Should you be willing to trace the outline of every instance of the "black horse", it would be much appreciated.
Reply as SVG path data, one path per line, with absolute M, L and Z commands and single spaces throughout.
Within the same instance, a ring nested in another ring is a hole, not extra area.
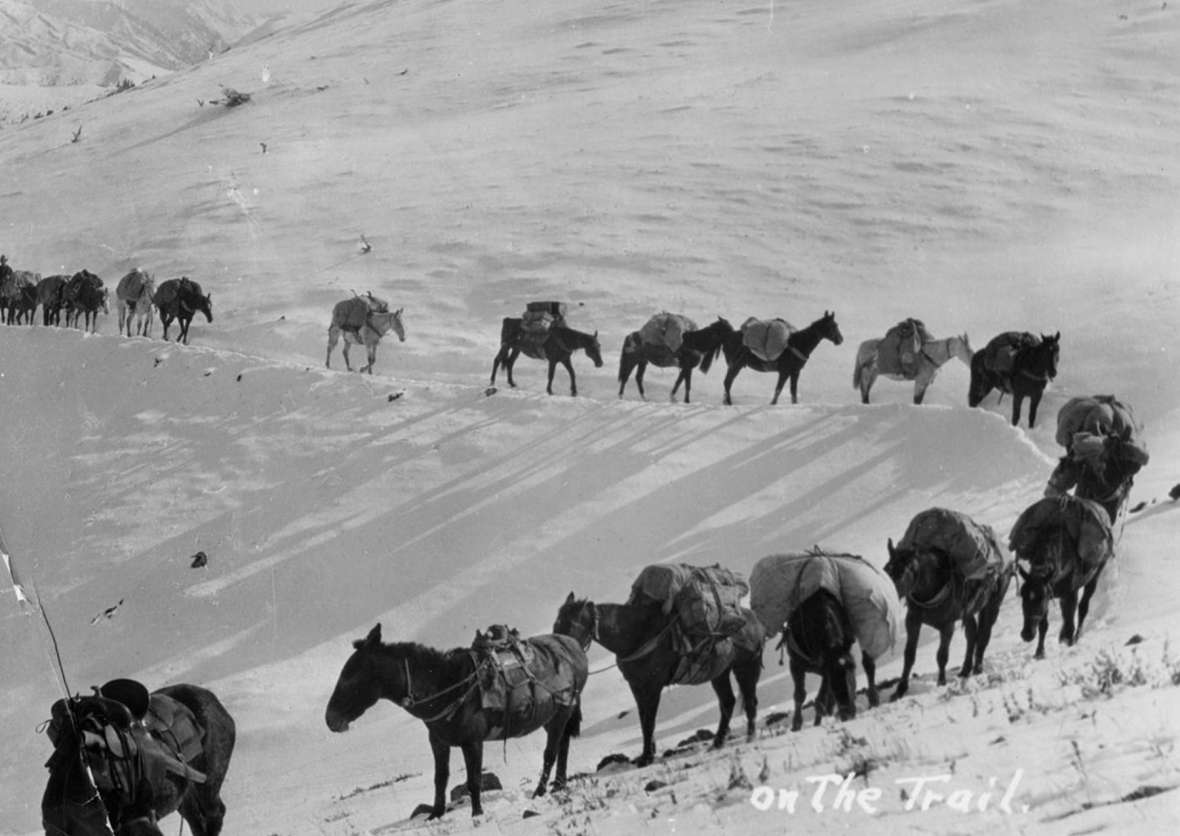
M 962 620 L 966 641 L 966 652 L 959 676 L 965 678 L 982 671 L 982 662 L 1001 604 L 1010 584 L 1012 575 L 1010 568 L 989 577 L 969 596 L 965 588 L 966 582 L 955 568 L 951 556 L 937 548 L 913 550 L 895 548 L 890 538 L 888 542 L 889 559 L 884 570 L 893 580 L 899 596 L 907 602 L 905 625 L 907 634 L 902 674 L 891 700 L 900 699 L 907 692 L 922 624 L 930 625 L 940 632 L 940 640 L 936 655 L 938 667 L 938 685 L 945 685 L 950 643 L 957 623 Z
M 83 330 L 96 331 L 98 310 L 109 314 L 108 291 L 101 278 L 87 270 L 81 270 L 73 275 L 65 285 L 62 291 L 62 303 L 66 311 L 67 327 L 77 327 L 82 324 Z
M 1030 642 L 1036 634 L 1037 644 L 1034 655 L 1038 659 L 1044 658 L 1044 645 L 1048 627 L 1048 614 L 1050 599 L 1059 598 L 1063 622 L 1058 641 L 1071 647 L 1078 639 L 1102 571 L 1109 559 L 1111 552 L 1105 552 L 1103 557 L 1089 566 L 1083 563 L 1065 525 L 1044 528 L 1029 558 L 1030 568 L 1017 567 L 1023 583 L 1020 591 L 1023 617 L 1021 636 L 1023 641 Z
M 37 294 L 38 302 L 42 308 L 43 326 L 60 325 L 61 312 L 63 305 L 63 291 L 70 277 L 65 275 L 51 275 L 40 280 L 37 285 Z
M 531 337 L 523 330 L 521 318 L 503 318 L 500 348 L 494 360 L 490 383 L 494 385 L 498 369 L 503 365 L 510 387 L 516 387 L 513 377 L 513 366 L 521 352 L 533 359 L 548 360 L 547 394 L 552 395 L 552 385 L 556 367 L 559 363 L 565 367 L 570 379 L 571 395 L 577 396 L 576 379 L 570 358 L 575 350 L 582 349 L 598 368 L 603 364 L 597 333 L 589 334 L 556 323 L 539 339 Z
M 815 725 L 820 725 L 823 717 L 838 711 L 841 721 L 855 718 L 856 666 L 850 650 L 856 638 L 847 610 L 836 596 L 822 587 L 793 611 L 783 632 L 782 640 L 786 647 L 794 686 L 794 712 L 791 730 L 800 731 L 803 722 L 802 709 L 806 694 L 805 681 L 808 672 L 820 675 L 823 681 L 815 700 Z M 875 707 L 880 703 L 875 681 L 875 660 L 867 653 L 862 653 L 862 662 L 868 683 L 869 706 Z
M 134 712 L 118 701 L 97 695 L 59 701 L 54 705 L 49 729 L 56 748 L 48 763 L 50 774 L 42 801 L 43 826 L 48 836 L 163 836 L 156 819 L 178 811 L 195 836 L 219 836 L 227 809 L 219 796 L 237 736 L 234 721 L 214 693 L 195 685 L 177 684 L 143 695 L 144 704 Z
M 690 403 L 691 386 L 693 369 L 699 367 L 702 373 L 707 373 L 721 351 L 723 343 L 734 331 L 732 325 L 720 316 L 717 321 L 701 329 L 685 331 L 682 335 L 682 344 L 676 352 L 663 345 L 654 345 L 644 342 L 640 331 L 631 332 L 625 339 L 620 356 L 618 379 L 620 384 L 619 397 L 623 396 L 626 383 L 634 369 L 636 386 L 642 398 L 646 399 L 643 383 L 645 371 L 648 364 L 663 368 L 677 367 L 681 370 L 669 395 L 674 399 L 681 384 L 685 387 L 684 403 Z
M 662 691 L 665 686 L 673 684 L 684 655 L 673 634 L 677 616 L 664 614 L 659 605 L 602 604 L 576 599 L 572 591 L 559 610 L 553 632 L 568 635 L 583 643 L 594 640 L 616 655 L 618 668 L 628 683 L 637 704 L 643 739 L 643 753 L 634 761 L 637 766 L 648 766 L 655 758 L 654 728 Z M 712 745 L 718 749 L 726 741 L 736 700 L 730 680 L 731 670 L 740 688 L 747 720 L 747 739 L 754 737 L 757 706 L 756 688 L 762 669 L 762 650 L 765 639 L 764 628 L 752 612 L 745 610 L 746 626 L 730 643 L 727 651 L 713 649 L 703 661 L 714 675 L 710 681 L 719 701 L 720 721 Z
M 163 327 L 163 339 L 167 341 L 168 330 L 174 319 L 179 322 L 180 331 L 177 337 L 177 342 L 188 343 L 189 325 L 197 312 L 202 313 L 210 324 L 213 320 L 211 294 L 204 294 L 199 283 L 186 277 L 165 280 L 157 288 L 152 301 L 157 307 Z
M 993 338 L 984 349 L 975 353 L 972 358 L 968 402 L 971 407 L 977 407 L 993 389 L 1013 396 L 1012 425 L 1018 425 L 1024 398 L 1029 398 L 1028 426 L 1032 428 L 1035 423 L 1037 409 L 1048 382 L 1056 377 L 1060 353 L 1060 331 L 1051 336 L 1042 334 L 1039 338 L 1029 333 L 1012 331 L 1000 334 Z
M 570 738 L 579 735 L 581 718 L 580 696 L 588 675 L 585 649 L 569 636 L 541 635 L 525 640 L 533 655 L 527 666 L 528 679 L 508 689 L 504 708 L 485 707 L 480 690 L 488 660 L 467 647 L 444 652 L 414 643 L 382 643 L 380 623 L 364 639 L 354 642 L 355 651 L 344 665 L 325 712 L 326 725 L 334 732 L 347 732 L 349 725 L 382 698 L 395 702 L 426 724 L 434 760 L 434 798 L 431 820 L 443 816 L 451 747 L 462 748 L 474 817 L 482 814 L 481 791 L 483 741 L 521 737 L 544 726 L 547 735 L 542 771 L 534 796 L 545 795 L 551 770 L 556 762 L 555 789 L 565 785 Z
M 805 328 L 794 332 L 787 338 L 786 347 L 776 360 L 761 360 L 745 345 L 741 331 L 735 331 L 725 342 L 723 346 L 728 368 L 724 383 L 724 403 L 731 406 L 731 385 L 744 366 L 762 372 L 778 372 L 778 378 L 771 404 L 776 404 L 787 380 L 790 380 L 791 403 L 797 403 L 797 386 L 799 374 L 821 339 L 827 339 L 836 345 L 841 345 L 843 338 L 833 312 L 828 312 Z

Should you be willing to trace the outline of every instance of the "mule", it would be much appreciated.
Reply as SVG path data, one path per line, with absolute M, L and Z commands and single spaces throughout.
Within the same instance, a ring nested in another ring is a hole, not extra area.
M 618 377 L 619 383 L 619 398 L 623 397 L 626 384 L 632 372 L 635 371 L 635 382 L 641 397 L 646 400 L 643 382 L 646 369 L 649 364 L 662 368 L 677 367 L 680 371 L 669 396 L 674 401 L 679 387 L 684 384 L 684 403 L 690 403 L 692 376 L 693 370 L 699 367 L 702 374 L 707 373 L 721 352 L 724 340 L 734 332 L 732 325 L 720 316 L 717 321 L 704 328 L 683 332 L 681 348 L 674 352 L 666 346 L 645 343 L 640 331 L 631 332 L 625 340 L 621 351 Z
M 1010 571 L 1004 571 L 985 581 L 986 587 L 971 601 L 965 600 L 963 579 L 954 567 L 951 556 L 938 549 L 909 550 L 895 548 L 891 538 L 888 544 L 889 559 L 884 570 L 894 582 L 899 596 L 908 604 L 905 621 L 906 639 L 902 674 L 892 698 L 895 702 L 907 693 L 922 624 L 939 630 L 940 638 L 936 654 L 939 687 L 945 685 L 950 643 L 957 623 L 962 622 L 966 640 L 965 658 L 957 676 L 964 678 L 982 672 L 982 661 L 1012 575 Z
M 63 291 L 70 277 L 65 275 L 52 275 L 42 279 L 37 286 L 38 303 L 42 309 L 43 326 L 60 325 L 63 302 Z
M 571 636 L 584 644 L 594 640 L 616 655 L 617 664 L 636 701 L 643 739 L 642 752 L 634 762 L 637 766 L 648 766 L 655 758 L 655 724 L 663 687 L 672 684 L 683 655 L 674 635 L 675 615 L 664 614 L 660 606 L 600 603 L 576 599 L 572 591 L 559 610 L 553 632 Z M 747 720 L 747 739 L 753 739 L 758 701 L 756 691 L 762 668 L 762 651 L 765 638 L 764 629 L 752 611 L 744 610 L 746 625 L 725 651 L 713 647 L 704 661 L 715 675 L 710 680 L 719 702 L 720 720 L 712 742 L 714 749 L 723 746 L 728 737 L 736 700 L 730 680 L 731 672 L 739 687 Z M 740 637 L 747 645 L 739 644 Z
M 73 275 L 62 290 L 62 303 L 67 312 L 67 327 L 78 327 L 81 322 L 84 331 L 97 332 L 97 316 L 100 309 L 105 314 L 109 314 L 109 291 L 105 286 L 101 278 L 87 270 L 81 270 Z
M 545 795 L 552 768 L 556 765 L 554 789 L 565 786 L 570 739 L 579 734 L 581 720 L 580 697 L 589 672 L 584 647 L 568 636 L 546 635 L 525 639 L 535 654 L 529 668 L 530 679 L 509 693 L 522 701 L 532 694 L 532 703 L 513 711 L 483 707 L 480 679 L 484 662 L 472 649 L 460 648 L 445 652 L 413 643 L 382 643 L 380 623 L 364 639 L 354 642 L 354 651 L 342 669 L 324 714 L 329 730 L 342 733 L 381 698 L 396 702 L 426 725 L 434 760 L 434 799 L 430 819 L 443 817 L 451 747 L 459 747 L 463 752 L 473 817 L 482 815 L 481 784 L 483 741 L 522 737 L 543 726 L 547 734 L 541 776 L 533 797 Z
M 576 378 L 571 360 L 574 351 L 582 349 L 598 369 L 603 363 L 597 332 L 588 334 L 555 322 L 539 340 L 527 334 L 522 327 L 522 318 L 503 318 L 500 348 L 494 359 L 490 382 L 494 386 L 498 369 L 503 366 L 510 386 L 514 388 L 513 367 L 520 354 L 548 362 L 547 394 L 553 395 L 552 386 L 557 364 L 563 365 L 569 375 L 571 396 L 577 396 Z
M 154 277 L 145 271 L 137 268 L 126 274 L 117 285 L 116 292 L 119 333 L 131 337 L 134 323 L 135 336 L 150 336 L 152 318 L 153 300 L 156 290 Z
M 1090 601 L 1097 587 L 1102 571 L 1109 559 L 1109 553 L 1088 572 L 1084 566 L 1064 526 L 1058 526 L 1043 532 L 1031 557 L 1029 571 L 1019 566 L 1018 571 L 1023 583 L 1020 590 L 1023 617 L 1021 640 L 1031 643 L 1035 634 L 1037 641 L 1034 658 L 1044 659 L 1044 645 L 1048 627 L 1048 612 L 1051 599 L 1059 599 L 1063 624 L 1059 635 L 1059 642 L 1070 647 L 1077 641 L 1089 610 Z
M 870 404 L 870 392 L 879 375 L 894 380 L 910 380 L 914 381 L 913 404 L 920 405 L 923 401 L 926 391 L 933 381 L 940 367 L 953 358 L 957 358 L 970 367 L 973 353 L 966 333 L 958 336 L 925 342 L 918 357 L 916 370 L 913 375 L 880 372 L 878 364 L 878 347 L 882 340 L 878 338 L 864 341 L 859 346 L 853 372 L 853 388 L 860 390 L 862 404 Z
M 776 360 L 762 360 L 744 345 L 742 332 L 736 331 L 726 339 L 723 347 L 728 367 L 724 382 L 724 403 L 732 406 L 731 387 L 739 372 L 747 367 L 760 372 L 777 372 L 778 378 L 771 404 L 776 405 L 786 382 L 789 378 L 792 405 L 798 403 L 797 388 L 799 375 L 810 356 L 821 340 L 826 339 L 837 345 L 842 344 L 843 338 L 833 312 L 828 312 L 805 328 L 791 333 L 787 340 L 785 348 Z
M 201 284 L 184 276 L 163 281 L 157 288 L 152 300 L 158 311 L 163 328 L 163 340 L 167 341 L 169 327 L 174 320 L 178 322 L 180 330 L 176 340 L 187 345 L 190 324 L 197 312 L 202 313 L 209 324 L 213 322 L 211 295 L 203 293 Z
M 977 407 L 993 389 L 1012 395 L 1013 400 L 1011 425 L 1019 426 L 1023 402 L 1027 396 L 1029 401 L 1028 428 L 1034 427 L 1038 407 L 1048 383 L 1056 377 L 1060 353 L 1060 331 L 1051 336 L 1042 334 L 1039 341 L 1032 335 L 1018 332 L 1006 332 L 993 338 L 984 349 L 974 354 L 970 363 L 971 373 L 968 401 L 970 407 Z M 998 353 L 1015 346 L 1010 369 L 996 367 L 994 360 Z
M 127 707 L 114 703 L 123 712 L 96 734 L 86 719 L 96 709 L 112 718 L 111 701 L 97 696 L 58 700 L 50 727 L 56 731 L 55 751 L 48 764 L 50 774 L 42 801 L 43 826 L 48 836 L 163 836 L 156 819 L 178 811 L 195 836 L 220 836 L 226 811 L 220 794 L 237 736 L 233 719 L 213 693 L 196 685 L 180 684 L 159 689 L 152 694 L 147 710 L 155 714 L 157 707 L 182 706 L 162 727 L 160 739 L 150 735 L 135 722 Z M 175 759 L 177 718 L 185 710 L 202 732 L 198 753 L 183 763 Z M 166 771 L 149 765 L 170 757 L 173 768 Z M 149 753 L 155 753 L 157 760 L 149 760 Z
M 791 615 L 783 632 L 782 643 L 786 646 L 794 688 L 794 711 L 791 730 L 800 731 L 803 721 L 803 704 L 806 694 L 805 680 L 808 672 L 821 675 L 821 687 L 815 699 L 815 725 L 820 725 L 823 717 L 838 712 L 841 721 L 855 718 L 856 666 L 850 650 L 856 638 L 848 612 L 839 599 L 829 591 L 821 588 L 799 605 Z M 870 706 L 875 707 L 880 703 L 875 678 L 875 659 L 862 651 L 861 659 L 868 684 L 867 692 Z
M 367 353 L 367 364 L 358 370 L 372 374 L 372 369 L 375 363 L 377 347 L 381 339 L 392 329 L 397 335 L 401 343 L 406 339 L 402 316 L 404 307 L 392 312 L 370 311 L 363 325 L 357 331 L 339 325 L 335 318 L 330 326 L 325 366 L 330 369 L 330 357 L 338 341 L 343 339 L 342 352 L 347 370 L 352 371 L 349 355 L 349 348 L 351 344 L 364 345 Z

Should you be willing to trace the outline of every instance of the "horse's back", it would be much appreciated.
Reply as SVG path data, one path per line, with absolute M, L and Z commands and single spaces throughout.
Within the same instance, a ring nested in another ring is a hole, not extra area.
M 203 741 L 204 762 L 201 766 L 206 774 L 206 785 L 216 794 L 227 771 L 236 740 L 236 724 L 229 712 L 214 693 L 202 687 L 189 684 L 176 684 L 153 691 L 153 697 L 159 695 L 175 701 L 193 713 L 198 725 L 204 730 Z

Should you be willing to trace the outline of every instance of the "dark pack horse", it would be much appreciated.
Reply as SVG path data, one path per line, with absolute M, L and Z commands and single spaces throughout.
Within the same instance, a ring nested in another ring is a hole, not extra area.
M 1059 599 L 1062 623 L 1058 641 L 1070 647 L 1078 640 L 1103 569 L 1114 552 L 1107 550 L 1100 559 L 1087 564 L 1078 553 L 1078 546 L 1064 524 L 1044 526 L 1031 551 L 1018 555 L 1029 560 L 1028 570 L 1018 564 L 1018 572 L 1023 583 L 1020 590 L 1023 620 L 1021 635 L 1022 641 L 1031 642 L 1036 636 L 1037 642 L 1034 657 L 1041 660 L 1045 654 L 1044 645 L 1048 627 L 1049 602 L 1054 598 Z
M 494 386 L 498 369 L 503 365 L 510 386 L 514 388 L 513 367 L 520 354 L 548 362 L 547 394 L 552 395 L 552 386 L 556 368 L 559 363 L 566 369 L 570 379 L 571 395 L 577 396 L 576 379 L 571 360 L 574 350 L 582 349 L 598 368 L 604 364 L 597 333 L 591 334 L 573 329 L 561 324 L 553 324 L 540 339 L 527 335 L 522 326 L 522 318 L 503 318 L 500 349 L 494 359 L 490 382 Z
M 413 643 L 382 643 L 380 623 L 364 639 L 354 642 L 354 652 L 344 665 L 325 711 L 325 722 L 332 732 L 347 732 L 349 725 L 382 698 L 395 702 L 426 725 L 434 758 L 434 796 L 431 820 L 441 817 L 446 811 L 445 798 L 451 747 L 459 747 L 463 753 L 473 816 L 482 815 L 481 784 L 484 741 L 521 737 L 543 727 L 547 735 L 541 775 L 533 796 L 545 795 L 551 771 L 556 763 L 555 789 L 565 785 L 569 740 L 580 732 L 580 697 L 589 672 L 584 647 L 568 636 L 542 635 L 523 640 L 532 648 L 532 660 L 527 666 L 529 681 L 510 689 L 506 708 L 484 707 L 480 683 L 484 660 L 468 647 L 445 652 Z
M 617 664 L 636 700 L 643 740 L 642 754 L 633 762 L 638 766 L 648 766 L 655 758 L 655 723 L 663 688 L 673 683 L 684 656 L 674 634 L 676 615 L 664 614 L 660 605 L 608 604 L 576 599 L 572 591 L 559 610 L 553 632 L 568 635 L 587 645 L 592 639 L 616 655 Z M 713 675 L 710 681 L 719 701 L 720 721 L 712 745 L 719 749 L 726 741 L 736 700 L 730 680 L 731 671 L 740 689 L 747 721 L 747 739 L 754 737 L 757 706 L 757 686 L 762 670 L 762 652 L 766 632 L 752 611 L 745 610 L 746 625 L 724 652 L 716 648 L 706 651 L 710 657 L 701 660 Z
M 1060 353 L 1060 331 L 1051 336 L 1042 334 L 1039 338 L 1027 332 L 1005 332 L 994 337 L 985 348 L 972 356 L 970 366 L 971 372 L 968 401 L 970 407 L 977 407 L 993 389 L 1012 395 L 1013 403 L 1011 424 L 1018 425 L 1023 402 L 1027 396 L 1029 402 L 1028 427 L 1034 427 L 1038 407 L 1048 383 L 1056 377 Z M 1009 358 L 1004 362 L 999 362 L 999 357 Z
M 187 344 L 190 324 L 196 313 L 202 313 L 208 323 L 212 323 L 213 319 L 211 294 L 205 294 L 199 283 L 186 277 L 167 279 L 159 285 L 152 300 L 158 311 L 163 328 L 163 339 L 167 341 L 169 328 L 173 321 L 178 321 L 180 330 L 176 341 Z
M 195 836 L 220 836 L 226 809 L 220 795 L 236 739 L 235 722 L 213 692 L 194 685 L 180 684 L 158 689 L 149 696 L 145 688 L 135 683 L 142 691 L 141 704 L 131 705 L 98 694 L 57 701 L 48 728 L 56 749 L 47 764 L 50 774 L 42 800 L 43 827 L 50 836 L 163 836 L 157 819 L 178 811 Z
M 683 332 L 681 348 L 673 352 L 668 346 L 645 343 L 640 331 L 633 332 L 626 337 L 621 351 L 618 377 L 620 399 L 630 376 L 634 370 L 636 385 L 642 398 L 646 399 L 643 383 L 645 371 L 649 364 L 662 368 L 676 367 L 681 369 L 669 396 L 674 400 L 682 382 L 685 390 L 684 402 L 689 404 L 693 369 L 699 368 L 702 374 L 707 373 L 720 353 L 724 342 L 735 330 L 729 322 L 719 316 L 717 321 L 704 328 Z
M 821 687 L 815 699 L 815 725 L 820 725 L 824 716 L 837 714 L 842 721 L 855 718 L 856 666 L 850 649 L 857 638 L 847 610 L 839 598 L 827 589 L 820 589 L 809 597 L 792 613 L 783 631 L 780 647 L 785 645 L 794 687 L 794 711 L 791 730 L 800 731 L 803 720 L 803 705 L 806 694 L 806 674 L 810 672 L 821 676 Z M 870 707 L 876 707 L 880 702 L 875 677 L 875 660 L 867 653 L 861 654 L 868 685 L 867 692 Z
M 738 330 L 728 337 L 723 347 L 728 367 L 724 382 L 724 403 L 732 406 L 731 387 L 739 372 L 747 367 L 760 372 L 777 372 L 778 378 L 771 404 L 777 404 L 785 383 L 789 378 L 791 403 L 797 403 L 797 387 L 799 374 L 814 350 L 824 338 L 839 346 L 843 338 L 833 312 L 828 312 L 805 328 L 791 333 L 781 354 L 774 360 L 763 360 L 756 355 L 744 344 L 742 333 Z
M 982 660 L 1003 600 L 1011 581 L 1011 566 L 983 581 L 984 586 L 968 596 L 964 580 L 950 555 L 940 549 L 896 549 L 891 539 L 887 543 L 889 556 L 884 572 L 894 581 L 899 597 L 908 604 L 905 621 L 906 639 L 902 674 L 891 700 L 898 700 L 907 693 L 922 624 L 929 625 L 939 631 L 940 638 L 936 656 L 939 686 L 945 685 L 950 643 L 957 623 L 962 622 L 966 640 L 965 657 L 958 675 L 963 678 L 982 672 Z

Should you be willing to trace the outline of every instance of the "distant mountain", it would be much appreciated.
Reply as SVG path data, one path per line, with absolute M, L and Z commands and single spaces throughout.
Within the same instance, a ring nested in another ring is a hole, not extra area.
M 227 48 L 260 24 L 260 18 L 241 12 L 231 0 L 7 0 L 0 0 L 0 83 L 11 85 L 114 85 L 123 80 L 136 81 L 191 65 Z

